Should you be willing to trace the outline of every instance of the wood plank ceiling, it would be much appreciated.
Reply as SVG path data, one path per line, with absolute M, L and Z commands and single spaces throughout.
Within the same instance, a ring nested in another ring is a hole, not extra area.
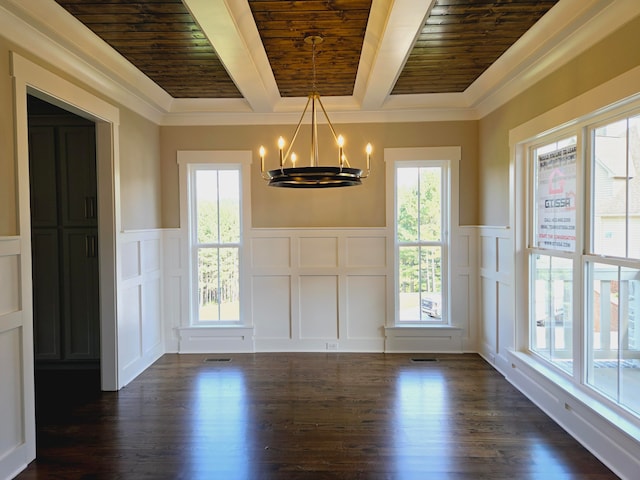
M 174 98 L 238 98 L 242 95 L 198 23 L 181 0 L 55 0 L 59 4 L 145 74 Z M 436 0 L 423 25 L 391 91 L 391 95 L 462 92 L 467 88 L 559 0 Z M 249 0 L 249 6 L 281 97 L 299 97 L 308 95 L 312 85 L 311 48 L 303 39 L 309 35 L 320 35 L 325 39 L 316 49 L 318 88 L 322 96 L 348 96 L 353 94 L 372 0 Z

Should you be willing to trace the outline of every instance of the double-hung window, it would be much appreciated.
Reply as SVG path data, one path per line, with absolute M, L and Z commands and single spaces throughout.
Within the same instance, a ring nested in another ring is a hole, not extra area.
M 528 145 L 528 225 L 527 246 L 528 260 L 529 350 L 540 360 L 556 367 L 611 405 L 640 417 L 640 397 L 637 392 L 640 381 L 640 105 L 631 108 L 626 105 L 588 118 L 567 129 L 544 136 Z
M 243 264 L 243 235 L 247 221 L 243 206 L 248 197 L 247 180 L 250 155 L 245 152 L 185 152 L 179 152 L 179 161 L 185 182 L 183 190 L 183 216 L 187 221 L 185 242 L 188 246 L 185 259 L 189 267 L 189 325 L 196 326 L 234 325 L 243 324 Z
M 240 229 L 241 221 L 240 198 L 240 169 L 234 165 L 203 165 L 191 167 L 191 216 L 190 220 L 191 234 L 191 264 L 193 292 L 194 312 L 193 319 L 194 323 L 239 321 L 240 317 L 239 303 L 240 299 L 240 272 L 239 263 L 241 242 Z
M 394 202 L 387 216 L 394 225 L 395 289 L 395 325 L 449 325 L 451 321 L 449 313 L 449 250 L 451 217 L 450 198 L 452 171 L 452 163 L 459 160 L 460 151 L 459 147 L 387 149 L 384 157 L 388 163 L 388 173 Z
M 640 109 L 614 118 L 609 118 L 588 127 L 589 153 L 591 166 L 588 201 L 590 205 L 589 228 L 586 233 L 587 252 L 585 256 L 586 278 L 585 283 L 587 311 L 587 342 L 586 383 L 618 404 L 640 415 L 639 387 L 640 383 Z
M 573 292 L 574 278 L 580 261 L 577 249 L 581 244 L 577 235 L 577 221 L 580 211 L 577 204 L 578 186 L 578 159 L 577 136 L 570 135 L 532 148 L 531 176 L 533 196 L 530 211 L 531 226 L 529 243 L 530 261 L 530 344 L 531 350 L 569 373 L 573 373 Z

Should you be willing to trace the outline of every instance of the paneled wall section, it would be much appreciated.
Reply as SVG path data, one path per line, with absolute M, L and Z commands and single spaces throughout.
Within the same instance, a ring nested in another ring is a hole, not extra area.
M 118 325 L 118 359 L 121 375 L 119 384 L 124 385 L 128 383 L 164 353 L 164 333 L 162 327 L 162 293 L 163 289 L 162 272 L 162 233 L 156 230 L 127 232 L 120 234 L 120 271 Z
M 488 361 L 503 368 L 509 364 L 506 354 L 507 350 L 515 346 L 514 329 L 514 275 L 513 271 L 514 261 L 514 254 L 512 230 L 504 227 L 481 227 L 478 232 L 479 268 L 479 297 L 480 310 L 478 341 L 478 350 Z
M 32 337 L 30 293 L 23 291 L 25 274 L 29 279 L 32 272 L 23 270 L 30 268 L 21 253 L 25 243 L 18 237 L 0 237 L 0 378 L 2 382 L 0 390 L 0 457 L 3 461 L 0 467 L 0 478 L 10 478 L 27 465 L 36 452 L 31 450 L 34 432 L 33 407 L 34 403 L 32 350 L 31 345 Z
M 315 229 L 295 230 L 263 229 L 254 231 L 250 244 L 251 309 L 256 351 L 382 351 L 384 347 L 384 330 L 387 308 L 387 282 L 389 278 L 386 231 L 382 229 L 333 230 Z
M 164 230 L 164 276 L 165 348 L 169 352 L 336 351 L 476 351 L 477 321 L 477 261 L 476 248 L 477 230 L 474 226 L 456 229 L 451 249 L 451 315 L 453 327 L 444 328 L 394 328 L 393 298 L 395 289 L 393 271 L 393 247 L 386 228 L 334 229 L 252 229 L 245 243 L 243 270 L 245 275 L 244 294 L 245 302 L 241 305 L 244 322 L 243 326 L 195 327 L 189 325 L 188 266 L 180 230 Z

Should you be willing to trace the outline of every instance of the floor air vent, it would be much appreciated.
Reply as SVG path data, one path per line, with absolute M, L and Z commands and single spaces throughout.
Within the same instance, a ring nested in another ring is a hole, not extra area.
M 205 362 L 229 362 L 232 360 L 229 358 L 207 358 L 206 357 Z
M 411 361 L 414 362 L 436 362 L 439 360 L 436 358 L 412 358 Z

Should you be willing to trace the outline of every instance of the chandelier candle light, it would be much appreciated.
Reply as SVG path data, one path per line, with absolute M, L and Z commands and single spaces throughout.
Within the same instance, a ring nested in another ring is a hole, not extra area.
M 268 186 L 302 188 L 319 188 L 352 186 L 361 184 L 361 179 L 369 177 L 372 148 L 370 142 L 366 147 L 366 174 L 360 169 L 351 167 L 344 151 L 345 141 L 343 135 L 337 135 L 333 126 L 323 105 L 316 87 L 316 70 L 315 59 L 316 45 L 322 42 L 322 36 L 307 36 L 304 41 L 312 45 L 312 55 L 313 77 L 312 92 L 308 95 L 308 99 L 293 135 L 291 143 L 285 153 L 285 140 L 281 135 L 277 142 L 279 153 L 279 167 L 265 172 L 265 160 L 266 150 L 262 145 L 259 150 L 262 178 L 269 181 Z M 317 105 L 320 107 L 338 147 L 337 166 L 321 166 L 318 159 L 319 155 L 317 113 Z M 309 106 L 311 106 L 311 137 L 310 166 L 296 167 L 297 155 L 292 149 Z M 291 166 L 286 166 L 290 160 Z

